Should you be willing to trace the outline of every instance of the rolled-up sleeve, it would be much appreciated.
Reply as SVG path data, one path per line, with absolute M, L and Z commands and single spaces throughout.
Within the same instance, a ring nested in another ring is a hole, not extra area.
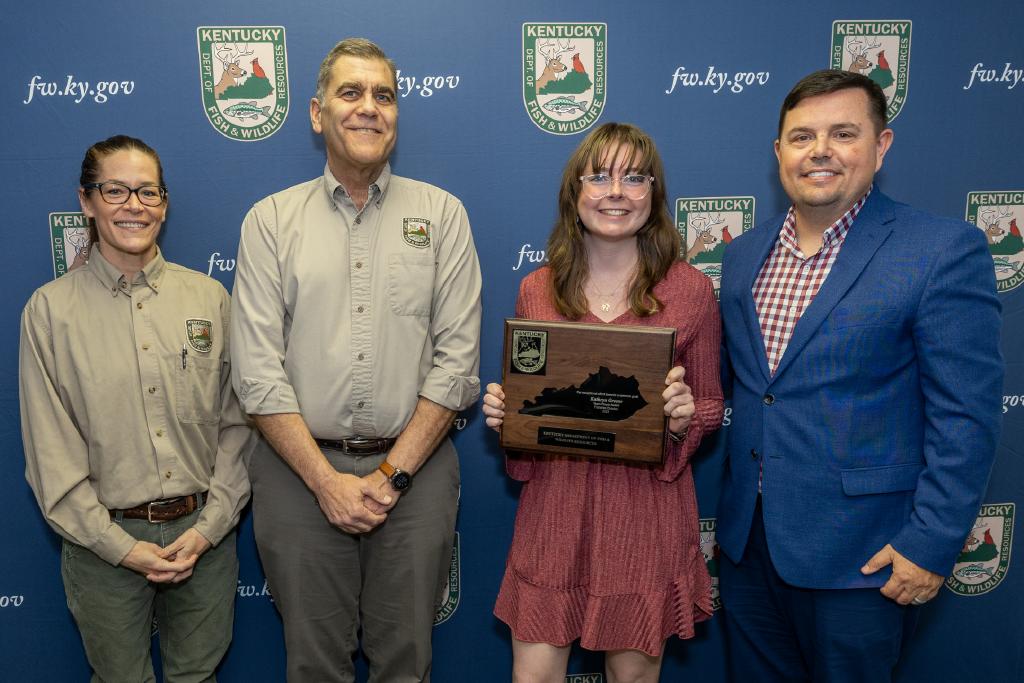
M 109 512 L 101 503 L 91 482 L 88 445 L 61 399 L 56 383 L 56 362 L 50 342 L 52 338 L 44 299 L 36 294 L 25 308 L 22 318 L 19 360 L 19 379 L 22 432 L 26 464 L 26 478 L 49 525 L 63 537 L 92 551 L 112 565 L 117 565 L 135 544 L 136 540 L 111 520 Z
M 252 208 L 243 221 L 237 260 L 232 302 L 230 345 L 232 364 L 232 381 L 243 410 L 250 414 L 299 413 L 299 406 L 295 391 L 284 370 L 285 346 L 285 306 L 278 255 L 277 225 L 273 202 L 268 198 Z
M 426 375 L 419 391 L 420 396 L 455 411 L 463 410 L 475 402 L 480 394 L 479 367 L 479 350 L 481 306 L 480 302 L 481 274 L 467 214 L 461 202 L 452 197 L 446 210 L 435 257 L 437 261 L 435 275 L 430 329 L 433 342 L 433 366 Z

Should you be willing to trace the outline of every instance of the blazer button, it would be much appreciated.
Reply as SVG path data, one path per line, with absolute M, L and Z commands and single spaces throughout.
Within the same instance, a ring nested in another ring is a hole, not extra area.
M 773 394 L 766 394 L 763 398 L 763 403 L 767 406 L 771 406 L 775 402 L 775 398 Z
M 757 449 L 751 449 L 750 453 L 753 460 L 757 460 L 759 456 L 757 451 L 755 450 Z

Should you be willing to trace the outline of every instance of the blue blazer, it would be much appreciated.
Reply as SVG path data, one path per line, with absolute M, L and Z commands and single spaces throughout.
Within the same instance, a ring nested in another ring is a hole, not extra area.
M 948 574 L 979 509 L 993 461 L 1000 420 L 1003 363 L 999 348 L 1000 314 L 992 261 L 983 232 L 966 222 L 929 215 L 887 198 L 876 187 L 857 217 L 823 286 L 798 323 L 775 375 L 770 375 L 751 288 L 779 235 L 783 214 L 734 239 L 724 253 L 721 306 L 724 329 L 723 388 L 732 394 L 732 423 L 728 429 L 726 467 L 716 537 L 723 551 L 735 562 L 743 556 L 756 501 L 759 468 L 763 466 L 763 518 L 772 560 L 781 578 L 796 586 L 821 589 L 880 586 L 889 578 L 889 568 L 865 578 L 859 568 L 887 543 L 916 564 L 941 575 Z

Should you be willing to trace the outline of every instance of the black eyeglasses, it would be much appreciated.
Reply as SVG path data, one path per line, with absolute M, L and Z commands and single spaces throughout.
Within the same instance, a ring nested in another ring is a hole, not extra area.
M 81 185 L 85 189 L 98 189 L 102 198 L 106 203 L 118 205 L 127 203 L 133 193 L 143 205 L 154 207 L 162 205 L 166 201 L 167 193 L 166 187 L 159 185 L 142 185 L 136 188 L 132 188 L 122 183 L 114 181 L 108 181 L 100 183 L 88 183 Z

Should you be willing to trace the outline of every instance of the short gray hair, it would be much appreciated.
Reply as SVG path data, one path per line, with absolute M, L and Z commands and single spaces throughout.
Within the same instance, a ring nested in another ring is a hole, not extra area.
M 384 62 L 388 67 L 391 73 L 394 87 L 397 95 L 397 70 L 394 63 L 377 44 L 365 38 L 352 37 L 344 39 L 335 45 L 326 56 L 320 66 L 317 80 L 316 97 L 319 102 L 323 103 L 326 89 L 332 67 L 339 57 L 346 56 L 370 60 L 379 60 Z

